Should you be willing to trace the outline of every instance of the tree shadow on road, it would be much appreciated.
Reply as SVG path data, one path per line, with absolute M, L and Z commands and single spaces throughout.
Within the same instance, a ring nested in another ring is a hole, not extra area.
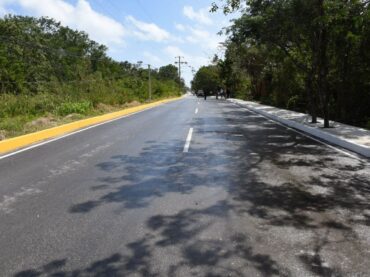
M 145 234 L 138 234 L 135 240 L 125 242 L 124 247 L 111 256 L 94 262 L 82 269 L 74 270 L 68 268 L 68 258 L 20 273 L 15 276 L 39 276 L 43 275 L 64 276 L 188 276 L 287 276 L 307 275 L 336 276 L 356 274 L 370 274 L 365 262 L 370 256 L 365 250 L 369 248 L 370 206 L 370 168 L 367 162 L 344 156 L 316 142 L 292 132 L 263 118 L 233 109 L 230 104 L 225 103 L 219 116 L 196 119 L 192 122 L 196 138 L 189 154 L 182 153 L 183 141 L 174 140 L 161 142 L 149 141 L 140 154 L 135 156 L 117 154 L 95 166 L 103 175 L 90 187 L 96 196 L 84 202 L 75 204 L 68 210 L 73 216 L 88 215 L 107 205 L 111 205 L 120 213 L 140 209 L 150 209 L 162 201 L 171 201 L 173 196 L 180 200 L 190 196 L 195 200 L 185 203 L 168 202 L 174 205 L 170 211 L 154 209 L 144 221 Z
M 267 254 L 256 253 L 248 234 L 234 232 L 224 239 L 201 238 L 200 234 L 206 231 L 221 218 L 227 218 L 233 207 L 223 201 L 203 209 L 185 209 L 173 215 L 156 215 L 149 218 L 146 223 L 147 233 L 136 240 L 126 244 L 124 253 L 115 253 L 106 258 L 95 261 L 83 268 L 73 269 L 68 264 L 68 258 L 53 261 L 40 267 L 23 271 L 14 275 L 18 277 L 57 276 L 72 277 L 89 276 L 239 276 L 246 276 L 246 272 L 250 272 L 250 276 L 289 276 L 289 272 L 281 266 Z M 176 257 L 162 257 L 161 253 L 166 249 L 175 249 Z

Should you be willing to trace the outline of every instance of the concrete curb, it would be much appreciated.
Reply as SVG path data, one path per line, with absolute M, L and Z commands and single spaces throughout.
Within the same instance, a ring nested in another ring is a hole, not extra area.
M 151 103 L 145 104 L 115 112 L 77 121 L 70 123 L 47 129 L 33 133 L 28 134 L 0 141 L 0 155 L 22 148 L 29 146 L 33 144 L 57 137 L 94 125 L 112 120 L 138 112 L 161 105 L 162 104 L 174 101 L 183 98 L 181 97 L 174 98 L 166 99 Z
M 282 118 L 267 112 L 252 107 L 246 103 L 239 103 L 239 101 L 235 101 L 233 98 L 228 101 L 241 105 L 254 112 L 262 115 L 268 118 L 293 128 L 304 132 L 328 142 L 339 146 L 359 154 L 368 158 L 370 158 L 370 148 L 360 144 L 355 143 L 340 137 L 331 134 L 319 129 L 311 127 L 295 121 Z

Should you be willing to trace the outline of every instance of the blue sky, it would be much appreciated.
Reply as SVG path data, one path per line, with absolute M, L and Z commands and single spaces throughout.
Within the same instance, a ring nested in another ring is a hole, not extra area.
M 82 30 L 88 33 L 91 38 L 109 47 L 109 55 L 118 61 L 127 60 L 131 62 L 141 61 L 151 64 L 155 67 L 173 63 L 178 55 L 184 56 L 189 65 L 183 67 L 183 76 L 188 84 L 192 78 L 190 66 L 198 69 L 202 65 L 208 64 L 214 54 L 222 55 L 223 50 L 218 43 L 224 41 L 224 37 L 217 34 L 222 28 L 229 25 L 230 17 L 226 17 L 221 13 L 212 14 L 208 11 L 213 0 L 70 0 L 0 0 L 0 17 L 8 13 L 37 16 L 49 16 L 74 29 Z

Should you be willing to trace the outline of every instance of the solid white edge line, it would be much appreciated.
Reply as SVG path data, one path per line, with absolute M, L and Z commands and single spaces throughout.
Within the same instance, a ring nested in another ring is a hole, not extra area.
M 62 139 L 66 137 L 74 135 L 87 130 L 90 129 L 106 124 L 134 115 L 163 105 L 168 103 L 162 103 L 157 106 L 151 107 L 126 115 L 110 120 L 90 126 L 61 136 L 41 142 L 42 143 L 37 143 L 28 147 L 0 156 L 0 160 L 4 159 L 23 152 L 30 150 L 49 143 Z
M 192 138 L 193 128 L 190 128 L 188 133 L 184 147 L 183 152 L 186 153 L 189 151 L 190 143 Z
M 348 156 L 354 158 L 358 160 L 363 160 L 357 156 L 353 154 L 351 154 L 345 151 L 331 145 L 325 142 L 315 138 L 314 137 L 299 131 L 295 129 L 285 125 L 279 122 L 273 120 L 263 115 L 253 111 L 249 109 L 234 103 L 235 104 L 240 107 L 241 107 L 245 110 L 254 114 L 262 117 L 268 120 L 269 121 L 274 123 L 280 126 L 297 133 L 303 136 L 313 140 L 317 142 L 335 150 L 338 152 Z

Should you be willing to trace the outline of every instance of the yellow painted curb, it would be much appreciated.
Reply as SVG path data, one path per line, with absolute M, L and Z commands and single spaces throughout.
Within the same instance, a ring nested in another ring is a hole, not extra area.
M 24 135 L 0 141 L 0 154 L 2 154 L 21 148 L 25 147 L 38 142 L 66 134 L 83 128 L 114 119 L 137 112 L 160 105 L 161 104 L 169 102 L 180 99 L 182 97 L 178 97 L 174 98 L 166 99 L 151 103 L 145 104 L 115 112 L 82 120 L 77 121 L 63 125 Z

